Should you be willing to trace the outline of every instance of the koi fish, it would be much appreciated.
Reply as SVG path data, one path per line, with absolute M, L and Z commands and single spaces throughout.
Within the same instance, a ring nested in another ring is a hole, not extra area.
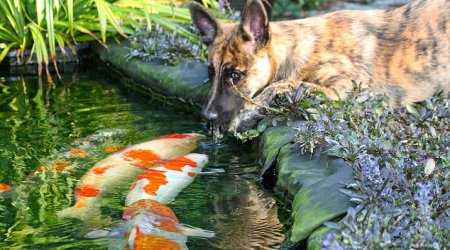
M 187 236 L 213 237 L 215 233 L 200 229 L 181 225 L 172 210 L 164 204 L 173 200 L 181 190 L 188 186 L 207 163 L 208 159 L 206 155 L 193 153 L 165 161 L 158 164 L 142 173 L 137 176 L 127 197 L 126 202 L 127 207 L 123 213 L 123 218 L 128 221 L 129 226 L 128 231 L 128 236 L 126 249 L 186 249 Z
M 115 144 L 106 146 L 103 148 L 106 153 L 110 154 L 114 153 L 123 149 L 125 147 L 122 145 Z
M 123 214 L 123 218 L 128 221 L 130 232 L 129 230 L 126 249 L 136 250 L 145 249 L 188 249 L 186 245 L 187 240 L 187 236 L 194 236 L 208 238 L 214 237 L 215 233 L 213 232 L 180 224 L 176 216 L 172 210 L 164 204 L 155 200 L 149 199 L 143 199 L 134 203 L 125 209 Z
M 141 199 L 151 199 L 163 203 L 167 203 L 173 200 L 177 196 L 179 192 L 190 184 L 208 161 L 208 155 L 191 153 L 187 155 L 168 160 L 157 164 L 153 167 L 140 174 L 136 177 L 131 189 L 128 194 L 125 203 L 127 206 Z
M 12 187 L 9 185 L 2 183 L 0 183 L 0 197 L 3 198 L 7 198 L 11 197 L 11 193 Z
M 153 140 L 128 147 L 121 151 L 111 155 L 97 163 L 82 177 L 74 191 L 76 199 L 75 205 L 59 212 L 59 217 L 68 217 L 77 218 L 84 221 L 96 217 L 100 216 L 101 197 L 105 196 L 118 187 L 122 186 L 126 183 L 131 182 L 135 176 L 157 163 L 165 160 L 170 159 L 189 153 L 197 147 L 199 141 L 206 137 L 195 133 L 188 133 L 186 134 L 171 134 L 159 137 Z
M 66 172 L 74 168 L 80 160 L 89 156 L 90 155 L 95 155 L 98 150 L 98 146 L 103 142 L 110 140 L 113 137 L 123 134 L 128 130 L 120 129 L 106 129 L 104 130 L 100 130 L 95 133 L 76 140 L 72 143 L 70 147 L 58 152 L 54 153 L 41 161 L 42 164 L 32 173 L 28 176 L 31 178 L 44 174 L 56 172 Z M 103 150 L 109 154 L 118 151 L 120 146 L 118 145 L 108 146 L 108 149 Z
M 0 193 L 2 193 L 12 189 L 12 187 L 6 184 L 2 183 L 0 183 Z
M 72 169 L 73 166 L 70 162 L 66 161 L 55 160 L 51 166 L 48 166 L 44 165 L 37 168 L 35 172 L 30 175 L 30 177 L 34 177 L 40 174 L 50 171 L 63 172 Z

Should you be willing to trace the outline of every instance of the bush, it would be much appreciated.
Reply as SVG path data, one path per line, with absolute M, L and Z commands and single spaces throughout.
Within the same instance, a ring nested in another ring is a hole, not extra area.
M 282 0 L 280 1 L 274 1 L 272 13 L 275 18 L 281 18 L 279 17 L 288 18 L 298 18 L 302 17 L 301 12 L 302 8 L 303 9 L 311 10 L 316 9 L 324 4 L 324 0 L 294 0 L 296 1 L 290 0 Z
M 184 37 L 175 31 L 171 32 L 168 32 L 158 25 L 154 25 L 151 31 L 138 28 L 134 34 L 130 38 L 132 50 L 130 55 L 133 57 L 137 57 L 145 61 L 160 60 L 165 64 L 174 65 L 178 64 L 181 58 L 204 62 L 205 62 L 205 58 L 206 50 L 203 50 L 202 44 L 198 42 L 193 42 L 191 40 Z M 187 30 L 191 30 L 191 28 L 187 26 Z
M 149 27 L 154 22 L 169 30 L 176 30 L 180 34 L 196 41 L 196 36 L 184 28 L 180 24 L 190 23 L 190 16 L 187 8 L 179 8 L 172 5 L 166 5 L 150 0 L 139 1 L 135 0 L 85 0 L 81 1 L 65 0 L 1 0 L 0 5 L 0 46 L 1 50 L 0 57 L 0 63 L 10 50 L 17 50 L 18 60 L 26 62 L 27 58 L 22 55 L 25 50 L 31 48 L 38 63 L 38 75 L 42 74 L 43 63 L 48 75 L 48 64 L 51 60 L 56 65 L 56 46 L 60 47 L 63 53 L 68 45 L 95 40 L 105 45 L 107 37 L 125 36 L 132 34 L 137 27 L 143 25 Z

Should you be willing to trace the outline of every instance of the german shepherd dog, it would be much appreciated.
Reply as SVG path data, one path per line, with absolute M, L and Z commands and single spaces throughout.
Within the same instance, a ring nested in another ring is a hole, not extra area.
M 267 106 L 275 95 L 297 88 L 302 83 L 323 92 L 331 99 L 345 99 L 353 88 L 355 82 L 372 93 L 387 95 L 390 99 L 390 106 L 397 107 L 420 101 L 439 93 L 447 94 L 450 90 L 450 0 L 417 0 L 393 10 L 380 10 L 358 11 L 345 10 L 314 17 L 291 21 L 269 22 L 269 15 L 265 7 L 266 2 L 259 0 L 247 0 L 240 23 L 226 24 L 220 23 L 199 4 L 191 3 L 190 10 L 193 22 L 199 31 L 200 40 L 208 47 L 209 78 L 212 85 L 207 101 L 203 109 L 203 115 L 206 120 L 233 134 L 244 131 L 255 126 L 264 109 L 253 104 L 249 99 Z

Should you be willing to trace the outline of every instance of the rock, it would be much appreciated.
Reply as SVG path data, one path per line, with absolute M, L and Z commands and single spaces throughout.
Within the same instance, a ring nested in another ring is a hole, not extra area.
M 353 169 L 342 159 L 327 155 L 325 147 L 317 147 L 313 153 L 302 153 L 296 144 L 290 143 L 294 141 L 295 131 L 293 128 L 285 126 L 269 127 L 264 133 L 261 140 L 262 150 L 262 161 L 266 169 L 270 166 L 275 164 L 278 174 L 276 184 L 276 190 L 282 193 L 286 192 L 293 197 L 292 216 L 293 221 L 290 236 L 290 241 L 297 242 L 308 238 L 310 234 L 324 223 L 340 216 L 345 213 L 349 207 L 354 206 L 347 195 L 340 191 L 346 183 L 353 181 Z

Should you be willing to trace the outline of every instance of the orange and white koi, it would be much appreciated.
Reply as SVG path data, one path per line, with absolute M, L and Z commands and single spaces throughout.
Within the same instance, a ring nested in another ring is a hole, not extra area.
M 141 199 L 151 199 L 163 203 L 167 203 L 173 200 L 177 196 L 179 192 L 190 184 L 208 161 L 207 155 L 193 153 L 185 156 L 182 156 L 159 163 L 153 167 L 140 174 L 136 177 L 131 189 L 128 194 L 126 200 L 126 205 L 129 205 Z
M 123 129 L 107 129 L 103 130 L 100 130 L 95 133 L 76 140 L 70 145 L 70 147 L 52 154 L 48 157 L 40 161 L 41 165 L 28 177 L 34 177 L 43 174 L 58 172 L 66 172 L 76 167 L 81 159 L 85 158 L 91 155 L 95 155 L 99 148 L 98 146 L 103 142 L 111 139 L 113 137 L 123 134 L 127 131 Z M 114 145 L 104 147 L 104 151 L 109 154 L 118 150 L 120 146 L 116 144 Z
M 148 199 L 144 199 L 136 202 L 131 205 L 124 210 L 123 217 L 127 221 L 129 230 L 127 244 L 124 249 L 138 250 L 149 249 L 186 249 L 187 236 L 194 236 L 206 238 L 214 237 L 214 232 L 188 226 L 180 224 L 176 216 L 172 210 L 164 204 L 154 200 Z
M 121 151 L 111 155 L 97 163 L 83 176 L 75 189 L 76 202 L 74 206 L 63 210 L 59 212 L 59 217 L 68 217 L 77 218 L 84 221 L 96 217 L 100 216 L 101 197 L 106 195 L 118 187 L 125 185 L 133 180 L 135 176 L 156 163 L 183 155 L 189 153 L 197 147 L 198 141 L 206 137 L 195 133 L 188 133 L 186 134 L 173 134 L 162 136 L 153 140 L 128 147 Z

